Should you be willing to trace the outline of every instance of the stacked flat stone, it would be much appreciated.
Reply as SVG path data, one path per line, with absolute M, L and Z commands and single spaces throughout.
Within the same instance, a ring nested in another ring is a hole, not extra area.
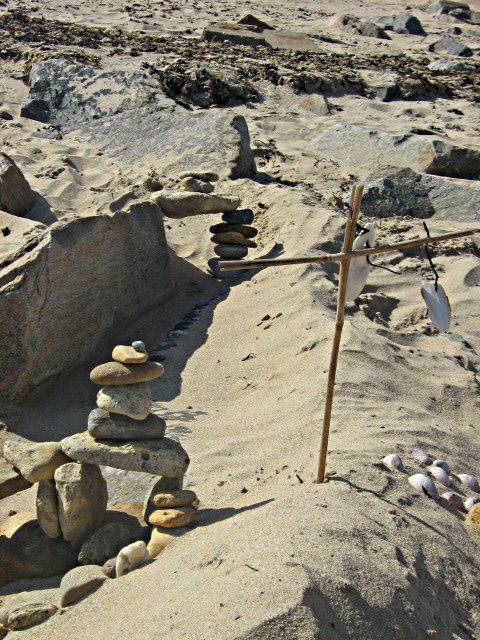
M 209 171 L 195 171 L 191 172 L 185 172 L 179 175 L 181 182 L 181 186 L 185 191 L 209 194 L 214 191 L 214 186 L 210 183 L 219 181 L 219 176 L 215 172 Z
M 245 258 L 248 253 L 248 249 L 257 247 L 256 241 L 251 240 L 258 234 L 258 230 L 254 227 L 250 226 L 254 219 L 254 212 L 250 209 L 238 209 L 238 210 L 227 212 L 222 215 L 222 222 L 214 225 L 210 228 L 210 232 L 213 234 L 211 239 L 215 246 L 214 252 L 223 260 L 235 260 Z M 213 258 L 209 262 L 210 269 L 215 273 L 218 271 L 218 259 Z

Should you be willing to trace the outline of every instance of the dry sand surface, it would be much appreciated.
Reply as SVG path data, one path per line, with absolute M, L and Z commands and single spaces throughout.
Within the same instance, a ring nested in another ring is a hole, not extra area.
M 334 330 L 337 272 L 334 267 L 294 266 L 251 272 L 231 281 L 218 281 L 206 274 L 206 260 L 212 255 L 208 227 L 219 221 L 219 215 L 205 215 L 179 220 L 165 219 L 168 244 L 182 260 L 175 264 L 175 291 L 164 304 L 142 315 L 127 331 L 153 347 L 199 300 L 213 299 L 167 354 L 164 376 L 151 384 L 155 411 L 167 418 L 167 434 L 179 438 L 191 457 L 186 483 L 201 497 L 198 525 L 163 551 L 156 561 L 120 579 L 107 581 L 99 591 L 40 625 L 21 632 L 10 632 L 8 638 L 37 639 L 225 640 L 229 639 L 408 640 L 472 640 L 480 638 L 479 540 L 465 528 L 463 515 L 414 492 L 406 476 L 422 470 L 407 450 L 419 445 L 435 458 L 447 459 L 453 471 L 480 475 L 479 399 L 480 341 L 480 267 L 478 238 L 449 242 L 431 251 L 453 308 L 450 332 L 439 335 L 432 331 L 420 293 L 421 280 L 433 277 L 423 253 L 417 251 L 376 257 L 375 262 L 400 271 L 398 275 L 374 268 L 361 299 L 347 307 L 333 411 L 328 470 L 335 473 L 327 484 L 314 485 L 331 342 Z M 345 122 L 391 131 L 427 128 L 461 146 L 475 146 L 480 132 L 480 113 L 472 96 L 386 102 L 353 94 L 330 96 L 331 113 L 325 113 L 322 95 L 293 92 L 292 88 L 258 80 L 262 101 L 224 109 L 246 117 L 254 150 L 258 148 L 256 179 L 220 180 L 215 193 L 237 196 L 255 212 L 259 246 L 248 254 L 252 258 L 270 254 L 290 257 L 340 249 L 345 219 L 339 205 L 355 181 L 377 173 L 372 169 L 345 170 L 315 150 L 314 140 L 330 126 Z M 342 42 L 322 45 L 327 51 L 365 55 L 406 53 L 424 59 L 425 47 L 454 26 L 460 26 L 478 69 L 479 26 L 425 13 L 419 1 L 407 4 L 428 32 L 427 38 L 393 34 L 390 42 L 356 35 L 338 27 L 334 16 L 349 13 L 364 18 L 406 10 L 407 3 L 382 1 L 348 2 L 190 2 L 58 1 L 9 1 L 0 12 L 19 7 L 33 17 L 195 39 L 207 23 L 236 20 L 249 11 L 277 27 L 330 36 Z M 45 126 L 20 116 L 20 106 L 27 93 L 22 60 L 7 57 L 0 70 L 0 107 L 12 113 L 13 121 L 0 121 L 1 150 L 12 156 L 41 197 L 29 219 L 49 225 L 56 220 L 105 212 L 112 202 L 143 182 L 152 167 L 162 175 L 173 159 L 150 156 L 131 162 L 102 153 L 82 131 L 65 132 L 62 139 L 41 136 Z M 95 403 L 96 388 L 88 380 L 88 371 L 112 345 L 107 337 L 98 354 L 45 384 L 21 400 L 3 404 L 1 439 L 16 437 L 36 441 L 55 440 L 85 429 L 87 415 Z M 379 245 L 413 238 L 424 233 L 420 218 L 394 216 L 375 220 Z M 149 52 L 136 57 L 100 49 L 82 52 L 99 56 L 102 67 L 134 70 L 156 58 Z M 431 234 L 478 227 L 478 210 L 471 218 L 429 219 Z M 142 500 L 144 488 L 120 473 L 109 477 L 118 499 Z M 35 510 L 33 488 L 0 502 L 0 520 L 11 510 Z M 400 453 L 407 473 L 388 471 L 379 462 L 388 453 Z M 46 44 L 49 52 L 66 48 Z M 0 256 L 13 249 L 3 244 Z M 166 186 L 175 175 L 163 175 Z

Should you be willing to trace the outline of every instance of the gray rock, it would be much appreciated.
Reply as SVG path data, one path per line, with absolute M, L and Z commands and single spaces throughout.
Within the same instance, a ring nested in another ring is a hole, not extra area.
M 210 171 L 197 171 L 189 171 L 183 172 L 178 175 L 179 179 L 183 179 L 189 177 L 191 177 L 202 181 L 209 182 L 215 182 L 219 180 L 219 176 L 216 172 Z
M 151 154 L 156 160 L 156 168 L 167 174 L 176 174 L 193 169 L 197 172 L 202 167 L 208 167 L 223 178 L 253 178 L 256 172 L 255 162 L 251 148 L 247 124 L 243 116 L 230 113 L 220 109 L 193 113 L 183 110 L 170 111 L 145 108 L 103 119 L 86 127 L 83 132 L 92 145 L 96 146 L 106 153 L 128 164 L 137 163 L 143 166 L 145 156 Z
M 403 169 L 377 180 L 365 183 L 362 204 L 362 210 L 367 216 L 378 217 L 403 216 L 407 215 L 418 218 L 429 218 L 433 216 L 437 219 L 459 221 L 463 222 L 480 220 L 480 185 L 476 183 L 416 173 L 410 169 Z
M 229 197 L 199 193 L 172 191 L 163 190 L 151 196 L 167 217 L 176 218 L 183 218 L 198 215 L 216 213 L 220 213 L 236 209 L 240 203 L 240 199 Z
M 150 515 L 157 509 L 153 502 L 154 495 L 168 491 L 182 490 L 183 486 L 183 476 L 179 477 L 173 478 L 162 477 L 149 487 L 144 500 L 143 510 L 142 514 L 144 521 L 148 523 Z
M 120 442 L 111 440 L 99 442 L 93 439 L 87 432 L 71 435 L 60 442 L 62 449 L 79 462 L 88 462 L 112 467 L 129 471 L 140 471 L 157 475 L 163 475 L 169 477 L 179 477 L 184 475 L 189 463 L 189 457 L 179 443 L 167 438 L 156 440 L 143 440 Z
M 10 597 L 4 605 L 0 607 L 0 623 L 10 630 L 23 630 L 45 621 L 57 611 L 57 607 L 51 602 L 51 597 L 50 593 L 44 594 L 40 591 L 39 593 L 22 592 Z
M 244 224 L 248 225 L 252 223 L 254 219 L 254 212 L 250 209 L 240 209 L 238 210 L 225 212 L 222 216 L 222 220 L 227 223 L 234 224 Z
M 0 535 L 0 587 L 11 582 L 27 578 L 45 578 L 55 576 L 64 573 L 76 565 L 78 553 L 66 541 L 61 538 L 52 539 L 47 537 L 35 520 L 23 523 L 9 535 Z
M 146 353 L 146 349 L 145 344 L 143 341 L 133 341 L 131 345 L 135 350 L 140 352 L 142 353 Z
M 435 71 L 462 71 L 469 72 L 474 70 L 473 66 L 458 60 L 453 60 L 446 58 L 441 58 L 433 61 L 428 64 L 428 69 Z
M 102 571 L 107 577 L 112 579 L 116 578 L 116 555 L 115 557 L 111 558 L 106 561 L 102 567 Z
M 321 50 L 317 43 L 311 38 L 307 34 L 293 31 L 267 28 L 262 28 L 256 25 L 241 23 L 217 22 L 204 28 L 202 35 L 202 40 L 210 42 L 217 42 L 222 43 L 227 42 L 247 46 L 263 46 L 272 49 L 286 49 L 294 51 L 305 51 L 320 52 Z
M 36 502 L 36 506 L 37 520 L 39 525 L 46 535 L 51 538 L 56 538 L 60 536 L 61 532 L 59 520 L 58 505 L 58 498 L 55 483 L 51 480 L 43 480 L 38 483 Z
M 28 481 L 17 472 L 12 465 L 2 458 L 0 458 L 0 500 L 21 491 L 31 487 L 32 483 Z
M 164 436 L 166 428 L 166 423 L 164 419 L 154 414 L 149 414 L 145 420 L 139 421 L 119 414 L 111 413 L 101 409 L 96 409 L 90 412 L 88 419 L 88 431 L 93 438 L 100 439 L 125 440 L 143 440 L 158 439 Z
M 343 27 L 352 32 L 367 37 L 373 37 L 386 40 L 390 40 L 390 37 L 385 30 L 372 21 L 363 20 L 351 14 L 344 15 L 340 15 L 336 17 L 336 22 L 339 27 Z
M 378 17 L 374 19 L 375 24 L 387 31 L 390 30 L 400 34 L 407 34 L 425 36 L 426 34 L 418 18 L 409 13 L 404 13 L 395 15 Z
M 229 244 L 219 244 L 214 247 L 215 253 L 222 258 L 229 259 L 241 259 L 247 256 L 248 252 L 248 247 L 240 245 L 227 243 Z
M 473 148 L 457 146 L 435 135 L 419 135 L 408 132 L 393 133 L 373 128 L 348 124 L 337 124 L 326 130 L 312 142 L 313 149 L 321 155 L 337 162 L 343 170 L 357 173 L 363 177 L 378 173 L 380 169 L 391 167 L 398 168 L 408 167 L 415 171 L 458 178 L 476 179 L 480 178 L 480 151 Z
M 4 153 L 0 153 L 0 209 L 8 213 L 19 216 L 23 216 L 27 215 L 34 205 L 36 197 L 29 185 L 22 172 L 10 156 Z
M 125 546 L 140 539 L 148 540 L 149 531 L 148 527 L 144 527 L 142 532 L 139 532 L 139 527 L 135 525 L 131 525 L 116 523 L 109 523 L 104 525 L 93 534 L 81 547 L 78 559 L 81 564 L 86 565 L 103 565 L 110 558 L 118 553 Z
M 365 86 L 365 92 L 368 97 L 375 97 L 385 102 L 392 100 L 399 95 L 399 90 L 398 86 L 399 74 L 392 72 L 382 72 L 366 70 L 362 70 L 359 74 Z
M 466 57 L 470 57 L 473 55 L 473 51 L 466 45 L 459 41 L 459 40 L 448 35 L 444 35 L 441 39 L 429 45 L 428 50 L 437 53 L 446 53 Z
M 463 16 L 460 18 L 464 20 L 469 20 L 471 16 L 471 11 L 470 6 L 466 3 L 454 0 L 436 0 L 427 7 L 426 12 L 433 13 L 439 15 L 445 14 L 452 15 L 455 17 Z
M 100 71 L 89 65 L 73 63 L 65 58 L 54 58 L 33 64 L 29 78 L 29 94 L 22 104 L 21 116 L 46 123 L 53 123 L 67 129 L 77 129 L 81 123 L 95 120 L 144 105 L 154 100 L 156 91 L 152 85 L 152 81 L 143 73 L 136 72 L 131 74 L 121 70 L 113 71 Z M 108 87 L 108 101 L 104 98 Z
M 143 420 L 149 415 L 152 402 L 151 392 L 148 386 L 144 383 L 137 383 L 124 386 L 116 386 L 102 387 L 97 395 L 97 406 L 109 412 L 124 415 L 137 420 Z
M 104 479 L 98 466 L 94 464 L 85 464 L 69 463 L 59 468 L 55 474 L 55 480 L 59 504 L 59 520 L 63 538 L 71 543 L 73 547 L 79 548 L 88 537 L 99 528 L 105 515 L 108 498 L 106 481 Z
M 101 568 L 95 565 L 84 566 L 76 567 L 70 571 L 62 578 L 60 586 L 60 606 L 65 607 L 76 602 L 88 594 L 99 588 L 106 579 L 106 575 L 102 572 Z
M 134 202 L 113 213 L 63 220 L 53 224 L 39 236 L 36 249 L 20 252 L 16 260 L 6 264 L 0 273 L 0 290 L 8 289 L 8 295 L 0 295 L 0 397 L 7 398 L 19 397 L 47 379 L 84 361 L 96 351 L 107 332 L 113 342 L 121 330 L 135 319 L 170 296 L 173 289 L 171 262 L 176 258 L 169 257 L 161 211 L 153 202 Z
M 181 185 L 184 190 L 189 192 L 210 193 L 214 192 L 214 186 L 207 182 L 191 177 L 186 177 L 181 181 Z
M 25 479 L 32 483 L 52 479 L 57 468 L 69 462 L 69 458 L 61 451 L 59 443 L 55 442 L 36 443 L 17 440 L 9 440 L 5 442 L 3 451 L 5 459 L 17 469 Z

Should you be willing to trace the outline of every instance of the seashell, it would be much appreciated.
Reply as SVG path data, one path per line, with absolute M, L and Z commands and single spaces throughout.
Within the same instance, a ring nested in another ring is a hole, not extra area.
M 413 448 L 410 452 L 413 457 L 418 460 L 421 464 L 428 465 L 432 464 L 433 460 L 429 455 L 425 453 L 422 449 L 418 448 Z
M 140 341 L 133 341 L 131 344 L 132 347 L 137 351 L 142 353 L 146 353 L 146 348 L 144 342 Z
M 450 481 L 448 473 L 441 467 L 432 465 L 428 468 L 429 472 L 434 476 L 434 478 L 444 485 L 448 487 L 450 486 Z
M 437 500 L 439 496 L 438 491 L 435 485 L 430 477 L 424 474 L 419 473 L 413 475 L 408 478 L 409 483 L 418 491 L 425 493 L 429 497 Z
M 461 483 L 473 491 L 480 493 L 480 486 L 478 482 L 473 476 L 466 474 L 457 474 L 457 478 L 461 481 Z
M 368 262 L 365 256 L 360 258 L 352 259 L 350 263 L 346 292 L 346 301 L 350 302 L 354 300 L 360 295 L 364 288 L 371 270 L 371 266 Z M 353 251 L 364 249 L 368 246 L 373 247 L 375 243 L 375 230 L 373 224 L 369 223 L 365 227 L 368 232 L 356 237 L 352 246 Z
M 395 454 L 389 454 L 382 459 L 382 463 L 389 468 L 393 470 L 404 471 L 404 467 L 401 459 L 399 455 Z
M 447 474 L 450 474 L 450 469 L 448 464 L 445 460 L 437 459 L 433 461 L 432 465 L 436 467 L 442 468 Z
M 464 505 L 462 497 L 458 494 L 452 491 L 444 492 L 441 497 L 446 501 L 449 505 L 458 509 L 463 509 Z
M 433 282 L 422 281 L 421 293 L 427 307 L 432 325 L 441 332 L 448 331 L 450 325 L 451 315 L 451 309 L 449 301 L 444 289 L 440 284 L 437 284 L 437 290 L 435 290 L 435 286 Z
M 466 511 L 468 512 L 475 504 L 480 503 L 480 498 L 476 497 L 470 497 L 464 501 L 464 506 Z

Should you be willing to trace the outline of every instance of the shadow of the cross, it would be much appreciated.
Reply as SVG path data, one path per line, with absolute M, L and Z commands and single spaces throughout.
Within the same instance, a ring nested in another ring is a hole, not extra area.
M 200 509 L 197 516 L 196 525 L 199 526 L 207 526 L 222 521 L 240 514 L 266 505 L 274 501 L 274 498 L 270 498 L 265 500 L 238 508 L 230 507 L 215 509 L 214 508 L 208 509 Z

